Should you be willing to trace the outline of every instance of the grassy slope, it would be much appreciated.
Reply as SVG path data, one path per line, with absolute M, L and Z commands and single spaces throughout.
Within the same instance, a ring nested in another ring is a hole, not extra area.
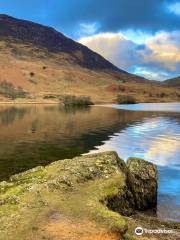
M 64 53 L 58 54 L 51 54 L 44 50 L 37 49 L 29 45 L 17 43 L 11 43 L 0 41 L 1 54 L 0 65 L 0 81 L 5 80 L 12 83 L 16 87 L 20 86 L 25 90 L 30 93 L 31 101 L 41 101 L 45 95 L 52 94 L 59 95 L 70 94 L 90 96 L 94 102 L 114 102 L 118 94 L 127 95 L 132 95 L 136 97 L 138 101 L 142 102 L 147 101 L 154 102 L 175 101 L 179 101 L 179 91 L 172 88 L 161 86 L 151 83 L 142 82 L 137 84 L 138 78 L 122 73 L 119 74 L 115 73 L 90 70 L 73 64 L 72 56 Z M 166 93 L 162 98 L 160 95 L 161 93 Z M 5 100 L 3 96 L 0 99 L 1 101 Z M 30 101 L 30 99 L 25 100 L 24 99 L 20 101 Z

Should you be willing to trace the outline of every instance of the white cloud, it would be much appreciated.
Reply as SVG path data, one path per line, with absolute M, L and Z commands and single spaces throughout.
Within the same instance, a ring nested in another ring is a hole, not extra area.
M 95 34 L 99 28 L 99 24 L 96 22 L 92 23 L 80 23 L 78 32 L 76 32 L 76 35 L 80 37 L 83 36 L 87 36 Z
M 164 32 L 158 33 L 158 34 L 148 39 L 145 44 L 151 50 L 151 54 L 144 56 L 144 61 L 148 63 L 153 62 L 157 63 L 163 67 L 165 69 L 169 71 L 176 71 L 177 65 L 180 61 L 180 41 L 179 43 L 180 36 L 180 32 L 174 32 L 170 33 Z
M 132 65 L 136 63 L 136 59 L 133 58 L 137 56 L 133 56 L 134 51 L 137 46 L 137 44 L 127 39 L 123 34 L 119 33 L 100 33 L 102 34 L 92 35 L 94 36 L 85 37 L 80 39 L 79 42 L 87 46 L 94 51 L 97 52 L 103 56 L 114 64 L 126 70 Z
M 175 2 L 177 3 L 174 3 L 168 6 L 167 7 L 170 12 L 176 14 L 176 15 L 180 15 L 180 2 Z
M 152 144 L 148 150 L 145 155 L 145 159 L 153 159 L 155 160 L 155 164 L 162 166 L 172 165 L 179 164 L 179 161 L 171 163 L 169 163 L 169 158 L 170 160 L 172 156 L 177 156 L 180 145 L 178 141 L 175 139 L 173 139 L 174 137 L 170 135 L 166 134 L 166 139 L 159 139 L 153 142 L 152 143 Z
M 166 79 L 170 76 L 165 72 L 159 71 L 151 69 L 149 69 L 145 67 L 135 67 L 135 70 L 132 72 L 137 75 L 141 75 L 148 79 L 154 80 L 158 80 L 161 81 L 162 79 Z
M 143 38 L 143 34 L 140 31 L 138 37 L 138 32 L 128 31 L 122 33 L 103 33 L 97 34 L 90 36 L 81 38 L 79 42 L 87 46 L 93 50 L 97 52 L 116 65 L 120 68 L 131 72 L 137 74 L 141 75 L 147 78 L 157 80 L 162 80 L 168 78 L 172 75 L 180 74 L 180 31 L 166 32 L 159 32 L 153 36 L 145 35 Z
M 145 41 L 151 37 L 151 34 L 146 33 L 146 32 L 139 30 L 135 30 L 130 29 L 120 32 L 124 35 L 130 40 L 138 44 L 144 44 Z

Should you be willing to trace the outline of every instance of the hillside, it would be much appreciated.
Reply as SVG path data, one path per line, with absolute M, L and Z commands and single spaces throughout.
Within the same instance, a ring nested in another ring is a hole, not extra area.
M 86 68 L 93 69 L 105 69 L 115 71 L 120 71 L 119 69 L 99 55 L 93 52 L 86 47 L 66 37 L 52 28 L 44 26 L 31 22 L 17 19 L 10 17 L 6 15 L 0 15 L 0 35 L 1 39 L 5 38 L 11 38 L 11 40 L 16 40 L 25 43 L 31 44 L 37 47 L 44 48 L 50 52 L 55 53 L 65 53 L 71 55 L 72 59 L 71 58 L 72 62 Z
M 177 78 L 169 79 L 163 82 L 164 84 L 172 87 L 176 87 L 180 88 L 180 77 L 175 77 Z
M 67 94 L 74 95 L 87 95 L 91 97 L 94 102 L 114 102 L 118 95 L 132 95 L 136 97 L 137 101 L 148 101 L 152 102 L 157 101 L 177 101 L 180 95 L 173 89 L 158 85 L 138 76 L 130 74 L 118 68 L 98 54 L 58 32 L 52 28 L 40 25 L 29 21 L 21 20 L 5 15 L 0 15 L 0 101 L 6 101 L 10 98 L 15 99 L 23 98 L 23 101 L 40 101 L 50 99 L 54 101 L 56 97 Z

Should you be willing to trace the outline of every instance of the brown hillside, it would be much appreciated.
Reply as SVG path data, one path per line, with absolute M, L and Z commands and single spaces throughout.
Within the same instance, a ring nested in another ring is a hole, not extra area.
M 8 100 L 4 91 L 3 87 L 4 81 L 8 87 L 8 92 L 11 87 L 7 84 L 12 84 L 13 88 L 21 88 L 28 93 L 28 98 L 36 101 L 50 96 L 70 94 L 77 95 L 87 95 L 91 97 L 94 102 L 110 102 L 115 101 L 117 95 L 132 95 L 136 97 L 137 101 L 177 101 L 180 94 L 173 89 L 158 85 L 145 79 L 128 73 L 119 69 L 101 56 L 82 45 L 68 38 L 62 34 L 51 28 L 27 21 L 17 19 L 4 15 L 0 15 L 0 101 Z

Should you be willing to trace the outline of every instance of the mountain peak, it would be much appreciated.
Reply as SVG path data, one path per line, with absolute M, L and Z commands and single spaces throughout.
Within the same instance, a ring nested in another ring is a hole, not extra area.
M 6 14 L 0 14 L 0 19 L 4 19 L 9 18 L 11 19 L 14 18 Z
M 50 27 L 44 26 L 30 21 L 17 19 L 13 17 L 4 14 L 0 14 L 0 39 L 7 38 L 11 39 L 11 41 L 16 40 L 14 41 L 19 41 L 25 43 L 29 43 L 35 46 L 40 48 L 44 48 L 50 52 L 57 53 L 62 53 L 60 52 L 71 54 L 77 60 L 76 63 L 81 66 L 91 69 L 109 70 L 114 71 L 127 73 L 124 71 L 119 69 L 107 60 L 100 55 L 94 52 L 88 48 L 81 44 L 67 37 L 61 33 Z

